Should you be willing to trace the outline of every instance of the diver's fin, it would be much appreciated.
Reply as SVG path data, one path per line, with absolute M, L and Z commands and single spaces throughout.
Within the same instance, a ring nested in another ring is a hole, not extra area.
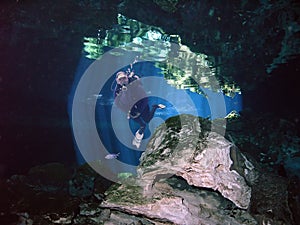
M 139 134 L 139 132 L 137 131 L 134 138 L 132 142 L 132 144 L 138 148 L 140 147 L 141 142 L 144 135 L 145 134 Z
M 158 104 L 158 106 L 157 104 L 158 108 L 162 109 L 166 108 L 166 106 L 162 104 Z

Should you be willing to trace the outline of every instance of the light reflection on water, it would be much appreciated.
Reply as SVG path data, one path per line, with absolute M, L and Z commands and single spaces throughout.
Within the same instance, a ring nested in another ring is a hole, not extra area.
M 93 59 L 97 59 L 107 51 L 112 48 L 118 48 L 118 51 L 114 51 L 113 54 L 121 56 L 125 54 L 129 51 L 136 53 L 140 60 L 156 62 L 156 66 L 162 71 L 162 73 L 169 84 L 179 89 L 188 89 L 197 93 L 203 94 L 202 88 L 207 88 L 216 91 L 222 91 L 226 96 L 234 97 L 236 93 L 241 94 L 240 88 L 232 82 L 220 86 L 213 81 L 216 76 L 216 70 L 213 66 L 215 63 L 215 59 L 204 54 L 191 52 L 187 46 L 181 44 L 181 39 L 179 35 L 171 34 L 166 34 L 161 28 L 147 25 L 119 14 L 118 17 L 118 24 L 109 30 L 98 30 L 98 37 L 85 37 L 84 49 L 87 54 L 86 57 Z M 176 65 L 167 62 L 171 58 Z M 152 41 L 151 45 L 147 44 Z M 147 43 L 145 46 L 145 40 Z

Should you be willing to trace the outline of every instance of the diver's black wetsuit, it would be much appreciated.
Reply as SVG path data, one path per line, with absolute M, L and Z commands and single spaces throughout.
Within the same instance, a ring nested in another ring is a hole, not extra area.
M 115 100 L 116 105 L 123 111 L 128 114 L 128 116 L 138 123 L 140 126 L 139 130 L 139 134 L 144 133 L 146 126 L 154 116 L 155 110 L 159 107 L 156 105 L 152 106 L 151 111 L 148 104 L 148 98 L 143 88 L 141 81 L 137 77 L 133 76 L 128 78 L 129 81 L 127 85 L 123 85 L 117 84 L 114 94 Z

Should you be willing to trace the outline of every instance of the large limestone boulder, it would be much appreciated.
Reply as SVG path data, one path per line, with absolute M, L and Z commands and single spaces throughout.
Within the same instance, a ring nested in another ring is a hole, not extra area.
M 141 159 L 141 164 L 138 168 L 138 177 L 128 173 L 117 174 L 121 183 L 114 184 L 107 190 L 110 183 L 100 176 L 87 165 L 80 166 L 72 176 L 62 164 L 53 163 L 32 168 L 27 175 L 15 175 L 6 181 L 0 180 L 0 224 L 30 224 L 68 224 L 72 223 L 80 225 L 115 224 L 127 224 L 164 225 L 168 224 L 189 225 L 199 224 L 212 225 L 220 224 L 243 225 L 262 225 L 266 224 L 279 225 L 285 224 L 290 225 L 299 224 L 299 217 L 298 190 L 299 184 L 297 180 L 288 180 L 273 173 L 256 162 L 241 154 L 235 145 L 229 142 L 216 132 L 210 132 L 211 125 L 210 121 L 186 115 L 171 118 L 159 127 L 153 135 L 146 150 Z M 214 123 L 213 131 L 218 131 L 220 127 L 218 123 Z M 11 206 L 8 212 L 7 205 Z M 251 195 L 250 205 L 248 200 Z M 231 141 L 234 138 L 228 136 Z
M 243 209 L 247 209 L 250 203 L 251 193 L 251 188 L 249 185 L 254 182 L 257 177 L 257 172 L 254 166 L 244 155 L 240 153 L 235 145 L 227 140 L 221 135 L 215 132 L 211 132 L 207 123 L 209 122 L 189 115 L 181 115 L 180 118 L 176 117 L 169 120 L 158 129 L 154 134 L 141 158 L 141 162 L 138 171 L 138 176 L 141 182 L 145 196 L 151 196 L 153 193 L 153 184 L 163 178 L 169 177 L 175 175 L 183 178 L 191 185 L 198 187 L 209 188 L 219 192 L 226 198 L 233 202 L 236 206 Z
M 221 224 L 258 224 L 252 215 L 246 210 L 250 205 L 251 193 L 251 186 L 257 178 L 257 172 L 254 165 L 244 155 L 240 153 L 235 145 L 228 141 L 221 135 L 215 132 L 211 132 L 211 121 L 188 115 L 181 115 L 169 119 L 156 130 L 148 144 L 146 151 L 142 155 L 140 165 L 137 170 L 137 177 L 131 177 L 116 185 L 106 192 L 106 200 L 101 203 L 101 207 L 107 208 L 137 216 L 141 216 L 154 224 L 206 224 L 210 225 Z

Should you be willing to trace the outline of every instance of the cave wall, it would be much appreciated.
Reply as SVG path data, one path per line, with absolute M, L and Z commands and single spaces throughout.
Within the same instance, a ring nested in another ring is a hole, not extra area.
M 297 90 L 300 56 L 300 6 L 294 1 L 210 1 L 206 0 L 196 1 L 149 1 L 143 0 L 133 1 L 127 0 L 131 3 L 129 8 L 125 3 L 119 10 L 126 15 L 148 24 L 152 24 L 162 27 L 166 32 L 179 34 L 182 39 L 182 43 L 188 45 L 192 51 L 204 53 L 216 59 L 216 66 L 220 72 L 218 76 L 221 83 L 234 81 L 241 87 L 244 99 L 244 108 L 252 110 L 256 113 L 271 112 L 284 117 L 289 117 L 293 115 L 294 119 L 299 119 L 299 114 L 296 105 L 296 100 L 300 96 Z M 131 10 L 138 7 L 139 11 Z

